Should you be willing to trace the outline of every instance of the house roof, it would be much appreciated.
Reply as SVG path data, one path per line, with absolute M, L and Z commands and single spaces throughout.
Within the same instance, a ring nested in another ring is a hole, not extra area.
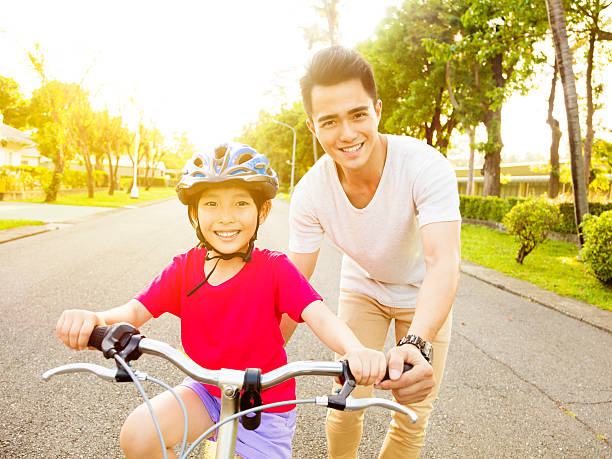
M 32 141 L 29 135 L 21 131 L 10 126 L 4 124 L 0 122 L 0 140 L 3 140 L 7 142 L 10 142 L 29 147 L 37 145 L 34 141 Z

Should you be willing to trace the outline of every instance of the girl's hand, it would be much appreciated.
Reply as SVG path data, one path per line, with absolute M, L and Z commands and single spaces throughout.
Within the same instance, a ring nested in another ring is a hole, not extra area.
M 355 379 L 357 384 L 366 386 L 379 383 L 384 377 L 386 372 L 387 364 L 386 356 L 382 352 L 367 348 L 360 348 L 348 352 L 341 358 L 348 361 L 350 369 Z
M 56 327 L 56 333 L 59 339 L 68 347 L 75 350 L 83 350 L 87 348 L 87 344 L 94 327 L 106 325 L 105 321 L 97 314 L 93 312 L 84 310 L 65 310 L 58 320 Z

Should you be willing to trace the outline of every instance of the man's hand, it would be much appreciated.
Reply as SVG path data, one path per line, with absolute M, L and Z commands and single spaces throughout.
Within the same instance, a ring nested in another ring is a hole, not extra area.
M 404 404 L 420 402 L 426 398 L 431 392 L 436 384 L 433 369 L 416 347 L 410 344 L 405 344 L 399 347 L 392 347 L 387 354 L 390 380 L 384 381 L 376 386 L 376 389 L 391 390 L 397 401 Z M 404 362 L 414 365 L 412 369 L 402 374 L 403 366 Z

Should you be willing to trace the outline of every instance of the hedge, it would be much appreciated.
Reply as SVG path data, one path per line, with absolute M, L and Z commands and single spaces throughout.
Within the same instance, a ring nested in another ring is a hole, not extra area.
M 504 199 L 490 196 L 487 197 L 460 195 L 460 211 L 463 218 L 501 222 L 505 214 L 511 210 L 516 204 L 525 200 L 527 198 L 509 197 Z M 560 219 L 558 224 L 554 227 L 554 231 L 562 233 L 576 234 L 574 211 L 574 207 L 573 203 L 565 202 L 555 204 L 560 210 Z M 612 203 L 589 202 L 589 214 L 597 216 L 604 212 L 612 209 Z

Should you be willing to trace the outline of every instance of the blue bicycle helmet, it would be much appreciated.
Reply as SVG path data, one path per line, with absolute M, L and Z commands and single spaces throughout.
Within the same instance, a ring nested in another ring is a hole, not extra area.
M 228 142 L 218 146 L 212 151 L 204 153 L 197 153 L 186 163 L 182 177 L 176 188 L 179 199 L 182 203 L 187 205 L 193 197 L 199 194 L 204 188 L 224 183 L 234 182 L 240 186 L 261 192 L 265 200 L 274 198 L 278 190 L 278 177 L 275 171 L 269 166 L 269 162 L 265 155 L 258 152 L 250 146 L 233 142 Z

